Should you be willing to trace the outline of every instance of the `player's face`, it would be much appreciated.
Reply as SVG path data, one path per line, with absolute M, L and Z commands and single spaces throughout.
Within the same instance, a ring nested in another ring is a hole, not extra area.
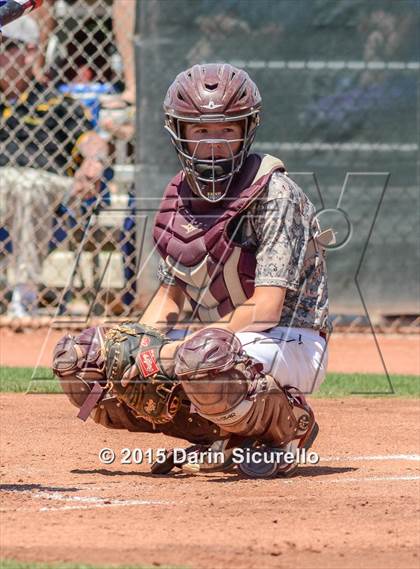
M 199 159 L 209 159 L 213 158 L 218 159 L 228 158 L 238 153 L 242 145 L 243 127 L 241 122 L 221 122 L 219 123 L 190 123 L 185 125 L 184 134 L 184 138 L 188 140 L 187 145 L 189 153 Z

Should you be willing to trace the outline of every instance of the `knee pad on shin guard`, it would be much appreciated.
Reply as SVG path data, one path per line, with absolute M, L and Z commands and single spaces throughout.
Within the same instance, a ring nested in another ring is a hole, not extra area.
M 180 380 L 186 394 L 194 405 L 200 415 L 213 422 L 226 431 L 243 436 L 252 436 L 270 444 L 282 445 L 302 436 L 311 428 L 314 421 L 313 415 L 303 398 L 283 388 L 270 376 L 263 374 L 261 365 L 245 354 L 238 338 L 226 330 L 211 328 L 198 333 L 183 343 L 177 353 L 175 361 L 175 373 Z
M 67 335 L 60 339 L 54 348 L 52 370 L 59 380 L 63 391 L 74 406 L 82 409 L 95 384 L 100 384 L 104 389 L 107 382 L 105 371 L 105 361 L 103 356 L 104 336 L 106 330 L 100 327 L 93 327 L 85 330 L 76 336 Z M 133 416 L 131 412 L 114 397 L 106 396 L 100 399 L 100 403 L 94 405 L 89 413 L 93 421 L 107 428 L 116 429 L 127 429 L 131 431 L 147 431 L 147 427 Z
M 102 353 L 102 349 L 104 341 L 104 330 L 99 327 L 87 329 L 77 336 L 67 335 L 60 339 L 54 349 L 52 370 L 59 380 L 63 390 L 73 405 L 80 408 L 90 393 L 95 382 L 99 383 L 104 386 L 106 384 L 105 363 Z

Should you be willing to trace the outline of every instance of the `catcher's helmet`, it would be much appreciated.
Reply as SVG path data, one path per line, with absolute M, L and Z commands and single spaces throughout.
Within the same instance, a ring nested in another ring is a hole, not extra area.
M 165 127 L 170 134 L 190 186 L 194 193 L 211 202 L 217 202 L 224 198 L 227 193 L 235 173 L 239 171 L 250 149 L 259 121 L 259 114 L 261 106 L 261 97 L 257 87 L 246 72 L 228 64 L 204 64 L 195 66 L 179 74 L 169 88 L 164 101 Z M 230 142 L 240 142 L 220 139 L 209 139 L 201 141 L 189 141 L 185 138 L 183 126 L 187 123 L 200 123 L 239 122 L 243 122 L 243 133 L 239 150 L 235 155 L 232 151 Z M 221 159 L 215 158 L 214 145 L 222 142 L 229 149 L 230 157 Z M 213 158 L 205 159 L 199 158 L 196 154 L 198 144 L 209 144 L 209 154 Z M 192 142 L 196 145 L 193 154 L 188 149 L 188 142 Z

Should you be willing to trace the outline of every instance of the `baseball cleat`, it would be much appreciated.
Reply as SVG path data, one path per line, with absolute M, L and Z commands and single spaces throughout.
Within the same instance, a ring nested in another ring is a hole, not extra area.
M 278 469 L 283 466 L 282 458 L 284 454 L 283 449 L 271 447 L 264 445 L 257 445 L 247 449 L 241 458 L 243 459 L 238 465 L 238 470 L 248 478 L 272 478 L 277 475 Z
M 256 441 L 247 449 L 243 456 L 244 460 L 238 464 L 238 470 L 247 477 L 252 478 L 273 478 L 277 476 L 286 477 L 290 477 L 295 474 L 299 465 L 299 452 L 310 449 L 318 434 L 319 430 L 319 425 L 315 422 L 306 437 L 297 444 L 293 441 L 282 447 L 272 447 L 259 443 Z
M 191 460 L 182 465 L 182 471 L 195 474 L 202 473 L 231 472 L 236 466 L 234 459 L 235 449 L 247 447 L 252 444 L 252 439 L 248 438 L 244 438 L 237 436 L 233 436 L 228 439 L 216 441 L 208 447 L 201 447 L 201 454 L 199 450 L 198 456 L 191 457 Z
M 299 442 L 299 445 L 294 450 L 295 453 L 303 450 L 308 451 L 312 446 L 319 432 L 319 425 L 315 422 L 305 438 Z M 298 468 L 299 464 L 298 457 L 292 464 L 288 464 L 284 467 L 280 467 L 276 475 L 284 477 L 292 477 L 296 472 Z M 286 445 L 291 447 L 290 449 L 286 449 L 293 452 L 293 442 Z
M 164 475 L 169 473 L 175 468 L 181 468 L 183 465 L 175 463 L 175 454 L 173 449 L 166 450 L 166 458 L 164 462 L 160 462 L 156 461 L 152 464 L 151 469 L 152 474 L 160 475 Z M 202 445 L 193 445 L 186 448 L 185 451 L 188 454 L 196 451 L 202 448 Z

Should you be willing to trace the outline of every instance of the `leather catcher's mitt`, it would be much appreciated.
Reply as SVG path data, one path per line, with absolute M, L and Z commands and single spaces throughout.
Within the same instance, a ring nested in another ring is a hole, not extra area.
M 160 360 L 160 351 L 163 345 L 170 341 L 157 330 L 140 324 L 132 323 L 126 323 L 111 329 L 105 335 L 105 359 L 107 387 L 118 399 L 128 405 L 138 418 L 145 419 L 154 425 L 168 422 L 172 420 L 180 407 L 180 400 L 176 393 L 179 382 L 164 373 Z M 125 387 L 121 383 L 123 378 L 134 366 L 137 370 L 137 374 Z

